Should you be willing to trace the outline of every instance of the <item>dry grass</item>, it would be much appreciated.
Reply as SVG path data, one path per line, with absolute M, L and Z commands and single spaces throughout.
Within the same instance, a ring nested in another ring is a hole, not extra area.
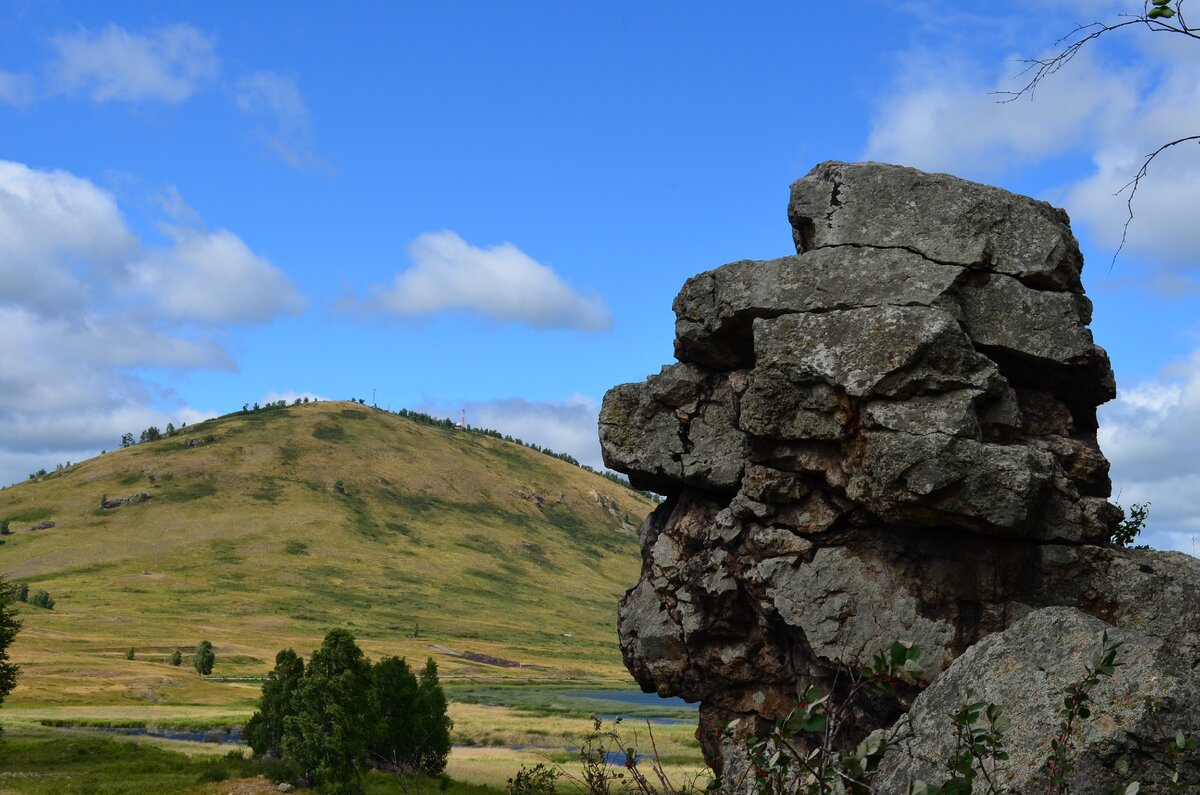
M 54 611 L 23 608 L 24 630 L 9 651 L 25 672 L 9 706 L 213 705 L 245 709 L 257 695 L 257 683 L 211 682 L 165 663 L 170 652 L 208 638 L 216 646 L 218 677 L 263 676 L 281 647 L 307 655 L 331 627 L 346 626 L 371 658 L 394 654 L 418 660 L 433 655 L 446 681 L 627 681 L 615 642 L 615 602 L 637 576 L 637 540 L 618 529 L 623 519 L 640 520 L 652 505 L 640 495 L 556 459 L 501 440 L 436 428 L 349 403 L 322 403 L 211 420 L 172 438 L 117 450 L 40 479 L 0 490 L 0 518 L 45 516 L 57 523 L 51 530 L 30 531 L 31 520 L 16 521 L 3 549 L 3 575 L 49 591 L 57 601 Z M 453 656 L 440 650 L 467 651 L 522 663 L 523 668 L 494 667 Z M 99 510 L 100 496 L 123 497 L 145 491 L 154 496 L 145 503 Z M 213 442 L 189 449 L 183 440 L 210 435 Z M 541 496 L 542 507 L 520 494 Z M 121 659 L 131 645 L 136 659 Z

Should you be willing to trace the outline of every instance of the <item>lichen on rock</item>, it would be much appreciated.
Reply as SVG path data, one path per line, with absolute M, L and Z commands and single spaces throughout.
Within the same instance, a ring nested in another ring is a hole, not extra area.
M 1175 561 L 1187 585 L 1151 599 L 1144 577 L 1131 576 L 1126 552 L 1107 543 L 1122 514 L 1109 501 L 1108 463 L 1097 444 L 1097 406 L 1116 396 L 1108 355 L 1091 339 L 1091 307 L 1080 282 L 1082 258 L 1064 212 L 1038 201 L 946 175 L 875 163 L 823 163 L 793 185 L 788 210 L 798 254 L 774 260 L 736 262 L 688 279 L 675 301 L 677 362 L 641 383 L 617 386 L 605 396 L 598 427 L 606 465 L 667 498 L 642 526 L 643 574 L 619 606 L 619 631 L 626 664 L 644 689 L 701 702 L 700 738 L 707 756 L 720 764 L 723 730 L 734 720 L 743 736 L 787 713 L 807 686 L 835 686 L 839 675 L 897 640 L 921 644 L 923 664 L 933 679 L 975 643 L 1042 606 L 1064 605 L 1151 637 L 1196 644 L 1200 622 L 1185 601 L 1196 597 L 1196 567 Z M 864 704 L 845 733 L 848 743 L 890 724 L 910 707 L 916 691 Z

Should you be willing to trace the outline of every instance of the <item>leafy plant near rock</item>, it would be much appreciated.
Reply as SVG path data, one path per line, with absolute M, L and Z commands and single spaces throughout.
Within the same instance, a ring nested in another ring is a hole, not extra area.
M 801 703 L 774 726 L 766 737 L 749 739 L 747 747 L 755 790 L 761 795 L 785 792 L 801 794 L 833 792 L 866 795 L 871 792 L 870 781 L 887 745 L 879 735 L 872 735 L 861 742 L 853 751 L 844 753 L 837 750 L 841 731 L 861 696 L 870 693 L 893 695 L 901 682 L 916 685 L 921 683 L 920 648 L 896 642 L 886 653 L 877 654 L 872 663 L 850 674 L 849 695 L 837 702 L 832 692 L 815 687 L 807 689 Z

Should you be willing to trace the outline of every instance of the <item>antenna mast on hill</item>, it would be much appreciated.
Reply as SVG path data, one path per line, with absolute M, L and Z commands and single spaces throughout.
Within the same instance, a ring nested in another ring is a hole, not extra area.
M 466 429 L 465 414 L 465 408 L 462 408 L 460 416 L 460 421 L 457 426 L 460 429 Z

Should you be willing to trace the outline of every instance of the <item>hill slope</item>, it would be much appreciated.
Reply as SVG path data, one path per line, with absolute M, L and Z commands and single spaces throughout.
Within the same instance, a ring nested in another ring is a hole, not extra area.
M 0 549 L 0 573 L 53 594 L 55 610 L 23 609 L 25 628 L 10 651 L 25 671 L 8 704 L 130 704 L 129 699 L 178 704 L 234 704 L 257 696 L 258 684 L 220 685 L 163 664 L 169 652 L 209 638 L 218 652 L 217 676 L 260 676 L 271 667 L 276 650 L 291 646 L 306 657 L 330 627 L 348 626 L 369 655 L 435 656 L 445 678 L 624 679 L 614 628 L 616 599 L 637 578 L 639 558 L 633 529 L 653 505 L 640 494 L 577 467 L 508 441 L 432 426 L 352 403 L 326 402 L 228 416 L 191 427 L 174 436 L 112 452 L 0 492 L 0 518 L 10 519 L 13 532 Z M 146 493 L 151 498 L 108 509 L 100 504 Z M 54 527 L 29 529 L 48 519 Z

